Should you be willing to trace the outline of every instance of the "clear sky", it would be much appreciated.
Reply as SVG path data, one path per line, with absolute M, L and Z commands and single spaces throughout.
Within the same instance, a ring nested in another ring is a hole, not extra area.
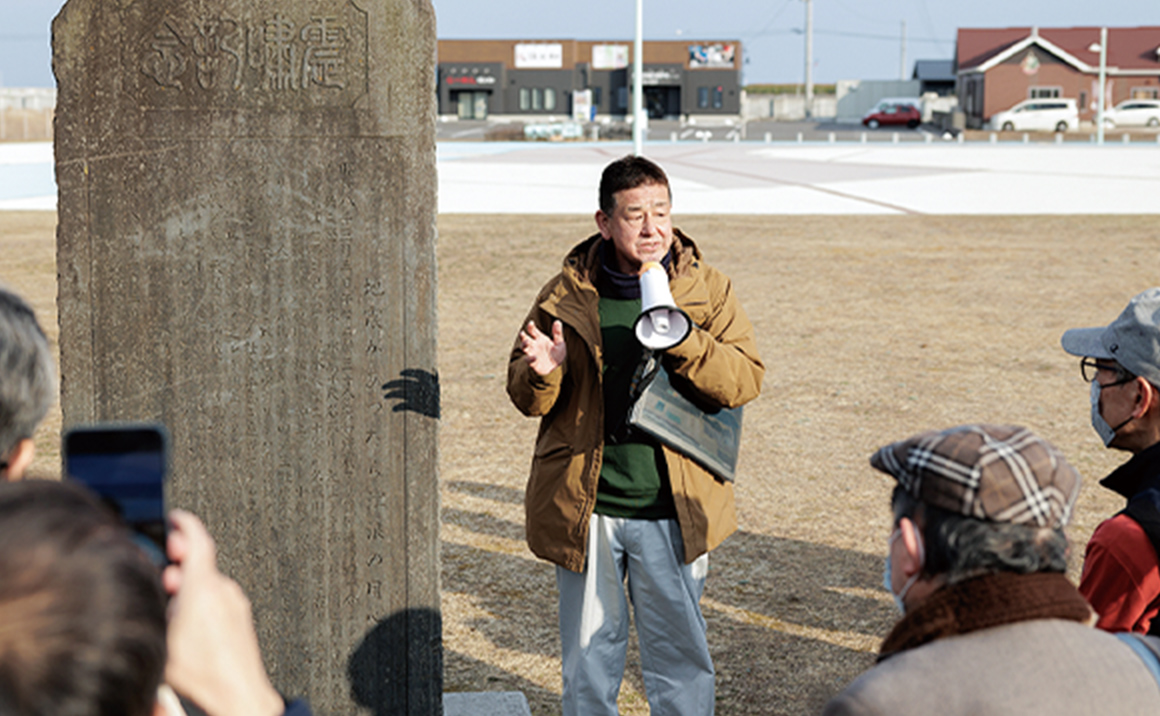
M 958 27 L 1160 26 L 1160 0 L 814 0 L 814 82 L 825 83 L 843 79 L 897 79 L 900 73 L 903 21 L 906 28 L 906 64 L 908 75 L 916 59 L 951 59 Z M 743 83 L 801 82 L 804 75 L 804 41 L 805 3 L 801 0 L 644 0 L 645 39 L 741 40 L 745 59 Z M 440 39 L 631 39 L 634 33 L 635 0 L 434 0 Z M 64 3 L 60 0 L 0 0 L 0 87 L 47 87 L 55 84 L 51 72 L 50 21 Z M 358 4 L 379 0 L 353 0 Z

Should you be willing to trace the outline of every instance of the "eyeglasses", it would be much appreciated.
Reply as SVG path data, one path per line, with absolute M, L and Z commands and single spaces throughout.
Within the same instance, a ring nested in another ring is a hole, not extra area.
M 1107 384 L 1101 384 L 1101 387 L 1109 387 L 1124 384 L 1133 380 L 1136 376 L 1115 363 L 1105 364 L 1096 363 L 1096 359 L 1086 357 L 1080 360 L 1081 374 L 1085 382 L 1091 383 L 1095 381 L 1100 370 L 1107 371 L 1115 373 L 1115 380 Z

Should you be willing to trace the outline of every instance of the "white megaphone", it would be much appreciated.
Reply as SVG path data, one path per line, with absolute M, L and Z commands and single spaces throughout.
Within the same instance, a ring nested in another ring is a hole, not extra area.
M 665 270 L 658 262 L 645 262 L 639 278 L 641 291 L 642 311 L 634 325 L 634 332 L 639 342 L 647 348 L 654 350 L 665 350 L 681 343 L 690 334 L 692 323 L 686 313 L 676 306 L 669 287 L 669 280 Z

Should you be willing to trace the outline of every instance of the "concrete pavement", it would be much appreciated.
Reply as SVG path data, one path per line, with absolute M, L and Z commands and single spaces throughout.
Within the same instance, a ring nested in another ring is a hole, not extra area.
M 645 154 L 658 161 L 671 176 L 676 213 L 706 214 L 1160 214 L 1160 144 L 1153 141 L 1097 146 L 1079 142 L 1026 144 L 1021 142 L 847 143 L 654 142 L 645 145 Z M 590 214 L 596 209 L 596 192 L 601 169 L 612 159 L 631 152 L 631 143 L 618 142 L 442 142 L 437 145 L 440 213 L 481 213 Z M 56 194 L 50 143 L 0 144 L 0 209 L 54 210 Z
M 644 153 L 660 163 L 671 177 L 675 212 L 703 214 L 1117 214 L 1160 213 L 1160 146 L 1153 142 L 1122 145 L 990 143 L 896 144 L 888 143 L 677 143 L 647 143 Z M 596 190 L 603 165 L 632 150 L 628 143 L 531 144 L 443 143 L 439 145 L 440 211 L 444 213 L 591 213 L 596 208 Z

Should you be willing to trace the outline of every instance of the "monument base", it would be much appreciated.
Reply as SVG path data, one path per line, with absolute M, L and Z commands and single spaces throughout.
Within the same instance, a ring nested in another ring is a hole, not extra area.
M 520 692 L 464 692 L 462 693 L 443 693 L 443 716 L 532 716 L 526 697 Z

